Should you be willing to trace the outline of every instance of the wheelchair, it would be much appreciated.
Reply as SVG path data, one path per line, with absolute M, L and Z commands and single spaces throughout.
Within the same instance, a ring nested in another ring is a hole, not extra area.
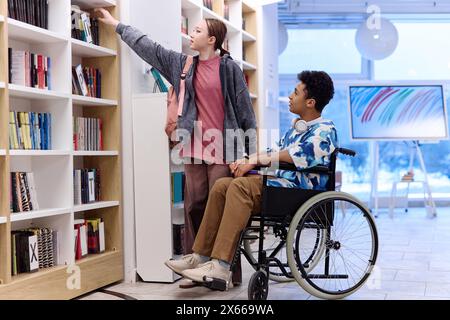
M 248 284 L 248 300 L 267 300 L 269 288 L 269 279 L 276 282 L 295 281 L 308 293 L 321 299 L 341 299 L 355 292 L 364 285 L 375 265 L 378 251 L 378 236 L 374 219 L 367 207 L 356 198 L 349 194 L 335 191 L 335 168 L 338 154 L 355 157 L 355 152 L 349 149 L 339 148 L 333 152 L 329 166 L 319 166 L 304 170 L 298 170 L 294 165 L 280 163 L 276 168 L 294 173 L 302 172 L 314 175 L 328 176 L 327 189 L 323 191 L 276 187 L 267 186 L 267 180 L 275 174 L 268 168 L 258 168 L 263 176 L 263 185 L 261 214 L 251 217 L 246 229 L 242 232 L 232 265 L 235 266 L 242 253 L 255 270 Z M 221 290 L 221 284 L 210 279 L 209 288 Z

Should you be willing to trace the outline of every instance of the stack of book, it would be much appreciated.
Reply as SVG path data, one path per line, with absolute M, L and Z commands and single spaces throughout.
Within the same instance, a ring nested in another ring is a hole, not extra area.
M 90 67 L 83 67 L 80 65 L 72 68 L 72 93 L 78 95 L 92 97 L 97 98 L 101 98 L 101 74 L 100 70 Z
M 173 228 L 172 232 L 173 236 L 173 254 L 176 255 L 183 255 L 184 253 L 184 245 L 183 247 L 184 239 L 184 225 L 178 224 L 172 224 Z
M 99 32 L 99 24 L 97 18 L 91 18 L 89 13 L 81 10 L 79 6 L 72 5 L 71 14 L 71 19 L 72 23 L 71 30 L 72 38 L 80 40 L 91 44 L 100 45 Z
M 213 1 L 211 0 L 203 0 L 203 5 L 210 10 L 214 9 L 213 8 Z
M 181 18 L 181 31 L 182 33 L 187 35 L 189 31 L 188 26 L 188 18 L 183 16 Z
M 74 221 L 75 260 L 79 260 L 85 257 L 89 254 L 97 254 L 105 252 L 105 231 L 103 219 L 99 218 L 100 219 L 93 219 L 89 220 L 83 219 L 78 219 Z
M 21 21 L 38 27 L 48 29 L 48 0 L 8 0 L 8 16 L 13 19 Z
M 37 193 L 34 180 L 34 174 L 31 172 L 11 172 L 11 192 L 10 194 L 11 212 L 16 213 L 23 212 L 27 212 L 35 210 L 39 210 L 39 206 L 37 198 Z
M 100 171 L 97 169 L 79 169 L 74 171 L 74 201 L 75 205 L 87 204 L 90 203 L 100 201 Z
M 230 7 L 228 2 L 225 2 L 224 7 L 224 17 L 226 20 L 230 20 Z
M 75 151 L 103 151 L 102 125 L 102 120 L 99 118 L 91 118 L 73 117 L 73 142 Z
M 35 272 L 41 269 L 51 268 L 59 264 L 59 256 L 60 232 L 58 231 L 47 228 L 35 228 L 21 231 L 13 231 L 11 234 L 11 258 L 12 275 L 14 276 L 23 273 Z
M 51 133 L 52 131 L 52 117 L 50 113 L 22 112 L 10 111 L 9 131 L 9 141 L 10 149 L 33 150 L 52 150 L 52 145 Z
M 49 90 L 51 90 L 51 58 L 43 55 L 31 53 L 27 51 L 8 48 L 9 64 L 9 79 L 11 84 Z

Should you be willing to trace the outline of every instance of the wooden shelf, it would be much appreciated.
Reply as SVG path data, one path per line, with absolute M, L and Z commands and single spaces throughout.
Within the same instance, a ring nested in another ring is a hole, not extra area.
M 242 31 L 243 37 L 243 42 L 252 42 L 256 41 L 256 37 L 252 35 L 248 32 L 244 30 Z
M 64 36 L 54 32 L 41 28 L 20 21 L 8 18 L 8 34 L 10 39 L 16 39 L 14 40 L 24 41 L 28 43 L 40 44 L 44 43 L 48 44 L 60 42 L 64 42 L 68 41 L 68 38 Z
M 63 265 L 59 266 L 56 266 L 51 268 L 41 269 L 37 272 L 31 273 L 23 273 L 12 277 L 12 281 L 10 285 L 19 284 L 19 283 L 28 282 L 26 281 L 49 275 L 55 272 L 67 269 L 67 266 Z
M 98 209 L 111 207 L 115 207 L 120 205 L 120 202 L 118 201 L 100 201 L 102 202 L 90 203 L 91 204 L 75 205 L 74 208 L 74 212 L 80 212 L 94 210 Z
M 92 44 L 79 40 L 71 38 L 72 48 L 72 54 L 79 57 L 88 57 L 90 58 L 99 57 L 117 56 L 117 51 Z
M 72 153 L 68 150 L 10 150 L 10 155 L 13 156 L 63 156 L 68 156 Z
M 57 92 L 50 90 L 39 89 L 35 88 L 22 86 L 11 84 L 8 85 L 10 97 L 26 98 L 33 99 L 37 99 L 41 100 L 42 99 L 46 100 L 51 99 L 68 99 L 70 95 L 63 93 Z
M 118 105 L 118 101 L 117 100 L 113 100 L 98 98 L 88 97 L 77 95 L 72 95 L 72 101 L 74 105 L 91 106 L 107 106 L 114 107 Z
M 74 151 L 73 154 L 75 156 L 81 157 L 86 156 L 118 156 L 120 152 L 116 151 Z
M 114 0 L 71 0 L 72 4 L 80 6 L 83 9 L 87 9 L 98 8 L 116 6 L 118 1 Z
M 83 260 L 76 261 L 76 265 L 80 266 L 83 279 L 81 283 L 81 289 L 73 290 L 67 288 L 67 270 L 68 266 L 63 265 L 41 270 L 34 273 L 21 274 L 13 277 L 11 282 L 5 285 L 0 285 L 0 299 L 26 300 L 31 299 L 44 299 L 51 300 L 70 299 L 84 294 L 118 281 L 122 279 L 123 269 L 123 256 L 121 251 L 110 251 L 102 254 L 89 256 Z
M 70 214 L 72 209 L 68 208 L 57 208 L 55 209 L 46 209 L 34 211 L 17 213 L 12 213 L 10 218 L 11 222 L 15 222 L 42 218 L 49 217 L 66 214 Z

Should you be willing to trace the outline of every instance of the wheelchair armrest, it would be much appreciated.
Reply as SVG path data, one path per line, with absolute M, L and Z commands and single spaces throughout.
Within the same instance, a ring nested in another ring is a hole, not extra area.
M 301 169 L 299 170 L 294 164 L 283 162 L 279 162 L 281 163 L 273 163 L 272 166 L 277 168 L 280 170 L 295 172 L 314 173 L 319 173 L 317 174 L 324 173 L 330 173 L 330 169 L 326 166 L 317 166 L 310 168 L 305 169 Z M 260 170 L 265 168 L 269 168 L 269 166 L 259 166 L 254 169 L 256 170 Z

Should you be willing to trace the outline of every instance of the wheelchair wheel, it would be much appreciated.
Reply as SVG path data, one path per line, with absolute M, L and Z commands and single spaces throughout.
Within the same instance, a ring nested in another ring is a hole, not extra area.
M 248 287 L 248 299 L 251 300 L 267 300 L 268 292 L 268 280 L 265 272 L 261 271 L 258 271 L 254 273 L 250 279 Z
M 325 250 L 326 230 L 319 228 L 309 230 L 309 238 L 311 242 L 310 248 L 311 248 L 310 252 L 299 252 L 298 245 L 300 237 L 296 238 L 294 250 L 294 255 L 302 255 L 302 261 L 304 261 L 304 266 L 305 270 L 311 270 L 319 261 L 321 256 Z M 287 257 L 286 244 L 286 240 L 282 240 L 279 236 L 275 235 L 273 228 L 269 228 L 269 230 L 265 232 L 264 249 L 266 251 L 267 257 L 274 257 L 278 259 L 285 268 L 287 272 L 291 275 L 290 269 Z M 253 238 L 244 238 L 243 243 L 244 249 L 248 254 L 252 264 L 256 264 L 258 258 L 258 237 L 256 236 Z M 295 281 L 294 277 L 286 277 L 280 268 L 273 266 L 269 267 L 269 279 L 278 283 Z M 254 269 L 257 270 L 256 265 L 253 265 Z
M 287 237 L 287 251 L 288 261 L 292 274 L 301 287 L 310 294 L 322 299 L 341 299 L 358 290 L 368 278 L 375 264 L 378 250 L 378 237 L 374 220 L 369 210 L 356 198 L 348 194 L 340 192 L 325 192 L 312 197 L 300 207 L 291 222 Z M 313 267 L 305 268 L 308 264 L 307 258 L 315 245 L 311 238 L 311 231 L 318 228 L 326 231 L 326 237 L 323 252 L 314 263 Z M 340 208 L 346 207 L 345 211 Z

